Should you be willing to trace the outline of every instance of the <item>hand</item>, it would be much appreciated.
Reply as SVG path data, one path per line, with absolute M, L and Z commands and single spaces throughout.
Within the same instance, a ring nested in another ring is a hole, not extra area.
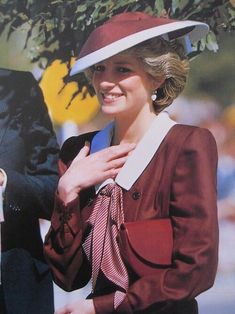
M 1 170 L 0 171 L 0 186 L 2 186 L 4 182 L 5 177 L 4 176 Z
M 93 301 L 91 300 L 79 300 L 75 302 L 74 303 L 65 305 L 64 307 L 55 311 L 55 314 L 95 314 L 95 310 Z
M 115 178 L 122 167 L 127 160 L 128 156 L 135 147 L 135 144 L 122 144 L 106 148 L 96 153 L 89 155 L 89 144 L 86 144 L 75 158 L 68 169 L 60 179 L 59 181 L 58 190 L 60 196 L 62 200 L 66 203 L 70 202 L 77 197 L 80 191 L 84 189 L 102 182 L 109 178 Z

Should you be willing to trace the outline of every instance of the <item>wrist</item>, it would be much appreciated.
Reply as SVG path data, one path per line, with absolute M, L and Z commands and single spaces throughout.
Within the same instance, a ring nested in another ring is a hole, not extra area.
M 66 204 L 72 201 L 78 197 L 81 189 L 70 184 L 70 182 L 66 182 L 66 180 L 62 176 L 60 179 L 58 184 L 57 191 L 61 200 Z

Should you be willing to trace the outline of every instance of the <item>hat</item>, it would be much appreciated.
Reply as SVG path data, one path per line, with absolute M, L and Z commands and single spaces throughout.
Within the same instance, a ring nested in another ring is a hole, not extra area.
M 192 43 L 196 42 L 206 35 L 209 29 L 208 25 L 204 23 L 190 20 L 180 21 L 172 19 L 152 16 L 143 12 L 126 12 L 114 16 L 102 25 L 93 30 L 84 45 L 70 73 L 71 76 L 83 71 L 93 65 L 134 46 L 144 41 L 155 37 L 160 36 L 167 40 L 177 39 L 181 40 L 187 51 L 189 51 Z

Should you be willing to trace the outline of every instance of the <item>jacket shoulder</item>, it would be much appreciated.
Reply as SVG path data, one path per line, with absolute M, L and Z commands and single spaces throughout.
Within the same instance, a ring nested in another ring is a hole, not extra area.
M 187 125 L 181 124 L 176 124 L 170 131 L 167 138 L 168 143 L 175 145 L 179 145 L 180 141 L 183 145 L 183 143 L 188 142 L 194 142 L 198 140 L 199 141 L 206 142 L 208 141 L 215 145 L 216 145 L 214 137 L 210 131 L 210 130 L 196 126 Z

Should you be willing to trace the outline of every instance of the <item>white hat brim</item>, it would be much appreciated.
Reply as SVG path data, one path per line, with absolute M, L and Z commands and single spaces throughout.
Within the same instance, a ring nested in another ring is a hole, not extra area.
M 209 26 L 207 24 L 200 22 L 186 20 L 188 21 L 178 21 L 167 24 L 146 29 L 135 33 L 118 40 L 87 55 L 78 59 L 73 66 L 69 75 L 72 76 L 83 71 L 96 64 L 117 54 L 142 42 L 155 37 L 165 35 L 171 32 L 187 28 L 194 27 L 192 30 L 183 36 L 187 35 L 192 43 L 197 42 L 207 34 L 209 30 Z

